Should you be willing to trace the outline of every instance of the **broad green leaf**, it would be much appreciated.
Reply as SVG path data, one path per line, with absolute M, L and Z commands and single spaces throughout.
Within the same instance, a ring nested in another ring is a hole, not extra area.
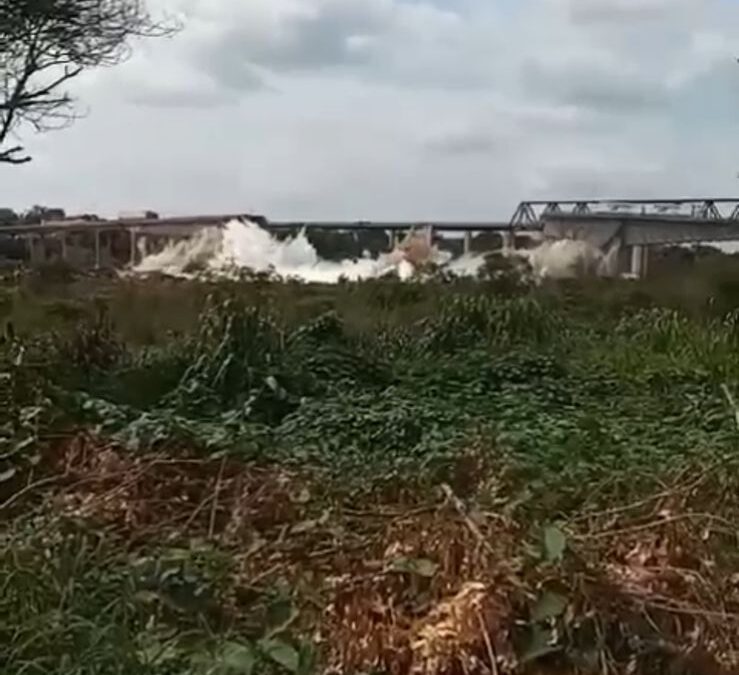
M 438 564 L 428 559 L 420 558 L 421 559 L 400 558 L 392 562 L 390 566 L 391 571 L 413 574 L 426 578 L 430 578 L 434 576 L 438 570 Z
M 309 642 L 304 642 L 300 645 L 299 656 L 299 667 L 296 675 L 314 675 L 316 667 L 316 651 L 314 645 Z
M 430 578 L 434 576 L 438 570 L 439 565 L 429 559 L 419 559 L 412 561 L 412 570 L 418 575 L 423 577 Z
M 297 673 L 300 663 L 300 659 L 299 654 L 295 648 L 281 640 L 277 639 L 266 639 L 259 642 L 259 646 L 262 652 L 275 663 L 281 666 L 291 673 Z
M 557 645 L 554 633 L 550 630 L 544 629 L 540 626 L 535 624 L 531 627 L 531 631 L 525 647 L 520 655 L 520 660 L 522 665 L 538 659 L 549 654 L 560 651 L 561 647 Z
M 566 537 L 562 530 L 555 526 L 547 526 L 544 531 L 544 551 L 547 562 L 558 562 L 562 560 L 566 547 Z
M 538 622 L 545 621 L 556 618 L 562 615 L 567 607 L 568 603 L 568 599 L 562 595 L 549 591 L 545 591 L 531 610 L 531 620 Z
M 251 675 L 254 669 L 256 659 L 253 647 L 249 645 L 235 642 L 227 642 L 222 649 L 222 662 L 224 675 Z
M 283 625 L 293 616 L 294 610 L 293 604 L 290 598 L 283 598 L 281 597 L 274 600 L 268 604 L 266 620 L 269 627 L 272 628 Z
M 155 641 L 154 643 L 137 651 L 138 657 L 143 663 L 150 667 L 165 667 L 169 663 L 177 661 L 182 655 L 181 651 L 177 649 L 176 645 L 172 644 L 163 645 Z

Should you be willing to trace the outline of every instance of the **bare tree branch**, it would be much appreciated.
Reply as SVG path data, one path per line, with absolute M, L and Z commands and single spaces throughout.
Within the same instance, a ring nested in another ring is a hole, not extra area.
M 21 164 L 31 160 L 21 144 L 3 148 L 12 139 L 17 138 L 19 129 L 26 124 L 38 132 L 61 128 L 72 123 L 79 115 L 75 106 L 75 100 L 65 89 L 66 85 L 88 69 L 119 64 L 129 56 L 132 38 L 172 36 L 179 28 L 173 21 L 155 21 L 146 9 L 143 0 L 0 0 L 0 163 Z
M 22 164 L 31 161 L 30 156 L 20 155 L 23 151 L 23 146 L 14 146 L 0 152 L 0 162 L 12 164 Z

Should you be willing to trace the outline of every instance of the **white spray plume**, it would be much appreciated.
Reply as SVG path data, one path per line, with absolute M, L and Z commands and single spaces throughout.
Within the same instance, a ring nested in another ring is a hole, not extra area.
M 132 271 L 138 274 L 161 273 L 173 276 L 192 277 L 203 271 L 229 276 L 241 269 L 274 273 L 284 278 L 296 278 L 307 282 L 336 283 L 342 278 L 353 280 L 378 277 L 394 271 L 404 280 L 413 276 L 416 266 L 426 262 L 445 263 L 449 257 L 422 242 L 418 234 L 412 234 L 393 252 L 381 255 L 376 259 L 365 257 L 357 260 L 329 261 L 321 259 L 303 231 L 281 242 L 257 224 L 249 221 L 231 220 L 221 228 L 204 228 L 194 237 L 168 245 L 160 252 L 146 256 Z
M 392 252 L 372 258 L 334 262 L 321 259 L 303 232 L 281 242 L 257 224 L 249 221 L 232 220 L 220 228 L 203 228 L 196 236 L 170 244 L 161 251 L 144 257 L 132 271 L 137 274 L 161 273 L 172 276 L 195 277 L 202 271 L 231 277 L 241 269 L 274 273 L 284 278 L 296 278 L 307 282 L 336 283 L 342 278 L 356 280 L 379 277 L 394 271 L 403 281 L 412 278 L 420 267 L 432 263 L 459 276 L 474 276 L 485 263 L 484 255 L 466 255 L 453 259 L 451 255 L 430 245 L 421 233 L 412 233 Z M 503 255 L 518 256 L 527 260 L 537 278 L 551 277 L 560 278 L 578 276 L 594 267 L 603 268 L 604 255 L 595 247 L 583 241 L 561 240 L 552 242 L 546 241 L 531 250 L 504 250 Z
M 526 250 L 508 251 L 508 255 L 520 256 L 528 262 L 534 274 L 537 279 L 561 279 L 598 276 L 604 277 L 615 276 L 618 249 L 614 248 L 608 254 L 604 254 L 598 247 L 585 240 L 562 239 L 551 241 L 543 241 L 533 249 Z

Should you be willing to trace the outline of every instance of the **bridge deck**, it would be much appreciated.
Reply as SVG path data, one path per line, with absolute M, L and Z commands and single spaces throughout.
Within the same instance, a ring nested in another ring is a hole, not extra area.
M 731 218 L 697 218 L 679 215 L 629 214 L 597 213 L 584 214 L 550 213 L 542 216 L 543 230 L 546 236 L 561 237 L 571 236 L 591 241 L 599 247 L 605 247 L 618 238 L 623 245 L 650 245 L 729 241 L 739 240 L 739 221 Z
M 203 227 L 216 227 L 235 219 L 251 219 L 261 224 L 266 230 L 275 232 L 298 231 L 304 228 L 311 229 L 342 231 L 407 231 L 431 226 L 434 230 L 451 232 L 490 231 L 506 231 L 511 229 L 510 223 L 490 221 L 412 221 L 278 221 L 272 222 L 246 215 L 197 216 L 195 217 L 131 220 L 73 221 L 50 221 L 40 225 L 12 225 L 0 227 L 0 235 L 19 235 L 65 233 L 78 233 L 129 230 L 147 231 L 153 234 L 169 230 L 194 231 Z
M 624 245 L 678 243 L 739 239 L 739 199 L 679 200 L 641 200 L 624 199 L 559 202 L 522 202 L 513 221 L 435 221 L 431 220 L 405 221 L 348 221 L 326 220 L 302 221 L 269 221 L 264 217 L 251 214 L 227 214 L 166 218 L 139 219 L 50 221 L 39 225 L 20 224 L 0 226 L 0 236 L 78 234 L 120 231 L 163 236 L 189 236 L 203 227 L 218 227 L 233 219 L 250 219 L 271 232 L 295 232 L 304 228 L 331 231 L 375 231 L 398 232 L 431 227 L 438 232 L 465 232 L 543 230 L 551 236 L 567 236 L 571 232 L 594 242 L 609 242 L 618 236 Z M 701 216 L 661 213 L 661 206 L 699 205 Z M 657 210 L 638 214 L 619 211 L 620 206 L 646 205 Z M 723 217 L 717 205 L 736 205 L 730 216 Z

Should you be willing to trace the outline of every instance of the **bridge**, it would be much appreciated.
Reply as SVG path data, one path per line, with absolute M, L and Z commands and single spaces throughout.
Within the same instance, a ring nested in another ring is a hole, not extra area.
M 607 253 L 615 247 L 631 251 L 630 274 L 640 277 L 647 273 L 649 246 L 732 241 L 739 240 L 739 198 L 647 200 L 632 199 L 552 202 L 524 202 L 519 205 L 511 221 L 512 228 L 537 226 L 546 238 L 562 239 L 567 238 L 585 240 Z
M 23 241 L 31 265 L 49 259 L 49 252 L 69 260 L 72 246 L 86 248 L 91 254 L 75 260 L 80 264 L 97 268 L 110 264 L 112 245 L 116 242 L 127 250 L 127 262 L 132 265 L 147 251 L 173 241 L 188 238 L 207 227 L 221 227 L 231 219 L 250 219 L 270 232 L 279 235 L 308 231 L 371 233 L 386 232 L 389 236 L 388 247 L 392 248 L 400 234 L 412 230 L 424 230 L 431 241 L 448 233 L 463 233 L 463 253 L 475 253 L 473 234 L 497 233 L 503 246 L 514 246 L 517 233 L 537 232 L 550 239 L 572 238 L 585 240 L 607 252 L 615 247 L 631 249 L 631 273 L 640 276 L 645 273 L 649 246 L 739 240 L 739 198 L 647 199 L 528 201 L 520 203 L 509 221 L 270 221 L 256 214 L 230 214 L 167 218 L 47 221 L 39 225 L 16 224 L 0 227 L 0 237 Z
M 589 200 L 525 201 L 520 203 L 510 221 L 513 226 L 529 226 L 551 216 L 563 215 L 574 216 L 587 216 L 595 214 L 621 215 L 626 217 L 638 215 L 660 217 L 681 216 L 698 222 L 715 221 L 739 221 L 739 198 L 681 198 L 677 199 L 625 199 L 611 200 L 597 199 Z
M 586 238 L 601 246 L 607 245 L 617 236 L 625 246 L 640 245 L 676 244 L 709 241 L 727 241 L 739 239 L 739 199 L 683 199 L 679 200 L 635 200 L 576 202 L 524 202 L 520 204 L 511 221 L 513 229 L 524 227 L 541 229 L 547 236 Z

